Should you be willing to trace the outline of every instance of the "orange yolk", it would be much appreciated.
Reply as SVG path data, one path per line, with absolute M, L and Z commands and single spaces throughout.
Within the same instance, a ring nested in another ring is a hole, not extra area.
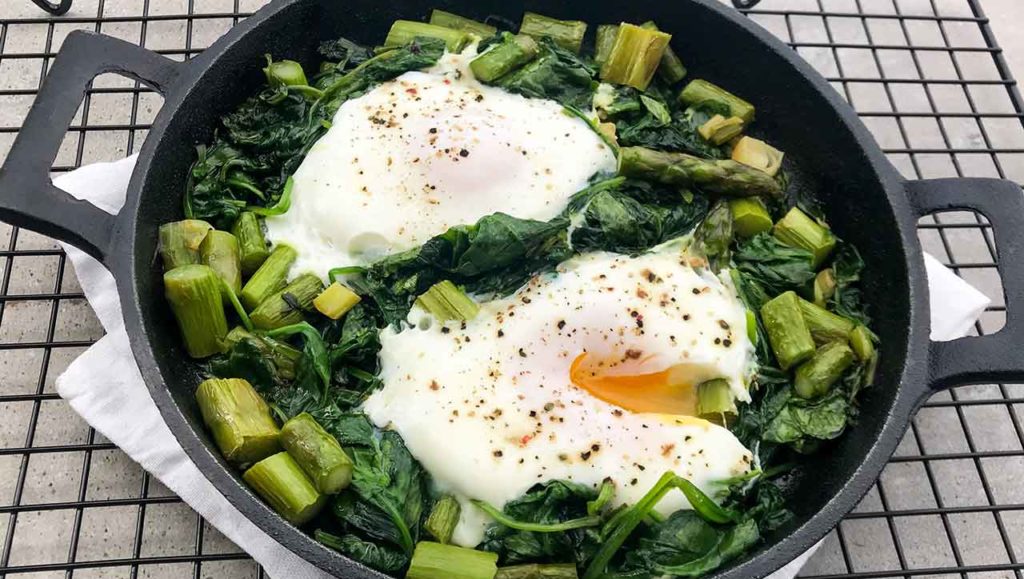
M 687 378 L 685 368 L 672 367 L 658 372 L 638 374 L 611 374 L 605 364 L 598 363 L 586 353 L 582 353 L 574 359 L 570 369 L 570 380 L 576 386 L 587 391 L 599 399 L 636 413 L 653 413 L 692 416 L 696 416 L 697 402 L 696 381 Z

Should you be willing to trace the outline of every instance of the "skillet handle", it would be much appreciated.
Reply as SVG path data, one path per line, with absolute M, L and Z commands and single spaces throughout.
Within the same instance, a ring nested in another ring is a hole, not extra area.
M 0 171 L 0 220 L 50 236 L 77 246 L 102 262 L 109 256 L 116 224 L 116 217 L 55 187 L 50 178 L 50 167 L 91 80 L 101 74 L 111 72 L 137 80 L 165 95 L 178 77 L 183 65 L 128 42 L 91 32 L 75 31 L 68 35 Z
M 998 258 L 997 267 L 1002 280 L 1006 310 L 1006 324 L 998 333 L 977 337 L 965 337 L 945 342 L 931 342 L 929 350 L 929 381 L 932 389 L 941 390 L 960 385 L 1024 381 L 1024 246 L 1024 195 L 1019 185 L 1009 180 L 975 178 L 911 181 L 906 184 L 907 194 L 919 217 L 936 211 L 957 210 L 975 210 L 986 216 L 992 226 Z

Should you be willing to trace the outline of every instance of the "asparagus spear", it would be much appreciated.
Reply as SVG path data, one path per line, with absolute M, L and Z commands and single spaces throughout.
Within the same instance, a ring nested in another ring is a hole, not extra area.
M 743 131 L 744 124 L 741 118 L 735 116 L 727 118 L 721 115 L 716 114 L 697 129 L 703 138 L 716 146 L 720 146 L 738 136 Z
M 858 358 L 862 361 L 867 361 L 875 355 L 874 339 L 871 332 L 864 325 L 857 325 L 850 335 L 850 343 Z
M 745 135 L 735 143 L 731 153 L 731 159 L 735 161 L 764 172 L 774 178 L 781 168 L 784 157 L 784 153 L 763 141 Z
M 180 266 L 200 263 L 200 245 L 207 234 L 213 227 L 205 221 L 190 219 L 182 221 L 167 223 L 159 227 L 159 249 L 165 272 Z
M 667 46 L 657 69 L 657 73 L 662 80 L 669 84 L 674 84 L 682 80 L 687 75 L 687 70 L 678 56 L 670 46 Z M 648 21 L 641 25 L 643 28 L 653 30 L 660 30 L 653 21 Z
M 813 289 L 813 295 L 814 303 L 819 306 L 824 307 L 829 299 L 833 297 L 836 287 L 836 280 L 833 268 L 826 268 L 819 272 L 815 279 Z
M 596 30 L 595 53 L 594 59 L 598 65 L 603 65 L 607 60 L 615 43 L 619 27 L 618 25 L 599 25 Z
M 530 12 L 526 12 L 523 17 L 519 33 L 538 39 L 549 36 L 559 46 L 575 53 L 579 53 L 587 27 L 586 22 L 559 20 Z
M 232 229 L 232 234 L 236 237 L 239 247 L 239 253 L 242 273 L 246 276 L 250 276 L 260 267 L 270 254 L 258 217 L 253 212 L 244 212 L 239 215 Z
M 497 33 L 497 28 L 468 18 L 438 9 L 433 9 L 429 22 L 432 25 L 444 27 L 476 35 L 482 39 L 489 38 Z
M 805 249 L 811 252 L 814 257 L 812 265 L 816 268 L 822 264 L 832 252 L 837 242 L 836 238 L 828 228 L 820 224 L 798 208 L 794 207 L 774 225 L 773 234 L 778 240 L 787 245 Z
M 805 322 L 816 344 L 820 345 L 835 341 L 848 341 L 856 325 L 853 321 L 829 311 L 811 302 L 798 298 L 799 306 Z
M 458 501 L 452 495 L 444 495 L 434 503 L 433 507 L 424 526 L 429 533 L 441 543 L 446 544 L 450 543 L 452 535 L 460 517 L 461 513 L 461 507 Z
M 696 186 L 705 192 L 732 197 L 770 196 L 779 198 L 782 194 L 782 189 L 778 182 L 764 173 L 731 160 L 717 160 L 705 159 L 682 153 L 665 152 L 641 147 L 621 147 L 619 173 L 628 177 L 677 186 Z
M 440 321 L 459 320 L 470 320 L 479 312 L 479 306 L 460 289 L 450 281 L 444 280 L 434 285 L 426 292 L 417 298 L 416 303 L 429 312 Z
M 298 323 L 303 320 L 303 312 L 311 309 L 315 298 L 323 291 L 323 284 L 318 276 L 311 274 L 302 274 L 289 283 L 280 291 L 264 299 L 251 313 L 250 317 L 255 327 L 265 330 L 276 329 L 284 326 Z
M 679 99 L 684 105 L 691 106 L 708 100 L 726 104 L 729 108 L 732 116 L 740 117 L 747 125 L 755 119 L 755 108 L 752 104 L 705 80 L 695 79 L 686 85 L 679 95 Z
M 514 35 L 506 33 L 503 41 L 472 60 L 470 66 L 474 76 L 482 82 L 489 83 L 522 66 L 536 57 L 539 51 L 539 47 L 533 38 L 524 34 Z
M 558 563 L 554 564 L 526 564 L 499 568 L 494 579 L 577 579 L 577 569 L 575 563 Z
M 287 273 L 297 257 L 296 251 L 291 247 L 282 244 L 277 246 L 269 256 L 243 287 L 239 297 L 245 307 L 251 310 L 255 308 L 268 297 L 285 286 Z
M 194 358 L 204 358 L 223 351 L 223 340 L 228 330 L 222 299 L 221 280 L 212 269 L 204 265 L 185 265 L 166 272 L 163 277 L 166 297 L 176 318 L 188 354 Z
M 214 440 L 225 459 L 237 465 L 251 464 L 279 451 L 279 430 L 271 415 L 268 405 L 246 380 L 237 378 L 225 379 L 211 378 L 201 383 L 195 395 L 204 423 L 213 435 Z
M 496 566 L 498 555 L 494 553 L 432 542 L 422 541 L 417 543 L 405 579 L 493 579 L 497 571 Z
M 815 344 L 800 309 L 799 298 L 794 292 L 790 291 L 782 294 L 766 303 L 761 310 L 762 320 L 771 346 L 782 369 L 787 370 L 809 358 L 814 354 Z
M 607 82 L 629 85 L 643 91 L 650 83 L 659 65 L 667 47 L 671 36 L 657 30 L 647 29 L 623 22 L 619 27 L 612 49 L 601 68 L 600 75 L 601 79 Z
M 772 220 L 763 202 L 757 198 L 741 198 L 729 200 L 729 207 L 732 213 L 735 232 L 742 237 L 752 237 L 760 233 L 770 230 L 773 224 Z
M 200 247 L 201 262 L 215 271 L 230 289 L 237 294 L 241 289 L 241 277 L 238 242 L 232 234 L 222 231 L 212 230 L 207 234 Z
M 384 47 L 391 47 L 405 46 L 418 37 L 434 38 L 442 40 L 446 43 L 446 48 L 449 52 L 456 53 L 461 52 L 470 39 L 469 35 L 464 31 L 426 23 L 404 20 L 397 20 L 393 24 L 385 40 Z
M 225 338 L 225 342 L 231 347 L 242 341 L 248 341 L 265 357 L 271 360 L 282 378 L 289 380 L 295 377 L 298 364 L 303 355 L 301 351 L 283 342 L 264 336 L 257 336 L 240 327 L 234 327 Z
M 727 380 L 719 378 L 707 381 L 697 385 L 697 415 L 704 417 L 716 417 L 725 414 L 734 414 L 736 409 L 731 389 Z
M 327 495 L 336 494 L 348 486 L 352 478 L 353 464 L 338 442 L 336 438 L 321 427 L 311 415 L 304 412 L 287 421 L 281 429 L 281 443 L 284 448 L 300 466 L 313 483 L 319 493 Z
M 329 286 L 313 300 L 313 304 L 316 309 L 324 315 L 332 319 L 337 320 L 350 310 L 361 301 L 361 297 L 347 287 L 338 282 L 334 282 Z
M 794 391 L 801 397 L 809 399 L 823 396 L 853 363 L 854 359 L 854 353 L 849 346 L 842 342 L 831 342 L 818 349 L 814 356 L 797 368 L 794 377 Z
M 244 473 L 243 478 L 257 493 L 265 499 L 276 512 L 292 524 L 301 525 L 307 522 L 317 515 L 324 505 L 325 497 L 319 493 L 292 457 L 286 452 L 281 452 L 263 459 L 255 464 Z

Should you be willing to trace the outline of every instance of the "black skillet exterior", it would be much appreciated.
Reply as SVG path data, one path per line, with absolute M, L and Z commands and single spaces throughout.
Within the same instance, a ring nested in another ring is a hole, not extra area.
M 853 113 L 824 80 L 787 47 L 744 18 L 710 0 L 635 0 L 624 2 L 465 0 L 401 0 L 385 3 L 370 0 L 277 0 L 238 26 L 188 65 L 174 63 L 126 43 L 89 34 L 70 35 L 0 174 L 0 219 L 75 243 L 102 260 L 117 277 L 128 333 L 143 376 L 170 429 L 207 478 L 244 514 L 289 549 L 323 569 L 342 577 L 377 577 L 375 573 L 322 546 L 277 516 L 242 484 L 237 473 L 222 461 L 205 434 L 191 395 L 198 380 L 197 368 L 185 363 L 175 325 L 164 302 L 156 256 L 157 226 L 181 216 L 181 195 L 196 144 L 208 141 L 220 117 L 257 90 L 262 81 L 258 66 L 265 52 L 314 65 L 317 42 L 342 35 L 374 45 L 394 19 L 421 17 L 434 6 L 480 18 L 492 13 L 515 19 L 525 10 L 597 22 L 653 19 L 674 35 L 673 44 L 696 77 L 707 78 L 751 99 L 758 109 L 757 131 L 766 135 L 795 161 L 794 184 L 820 194 L 836 232 L 862 249 L 867 263 L 863 290 L 884 346 L 876 387 L 865 394 L 859 424 L 829 450 L 802 465 L 786 484 L 795 520 L 766 538 L 762 547 L 714 575 L 722 579 L 763 577 L 793 559 L 832 529 L 871 486 L 897 445 L 919 403 L 933 390 L 958 384 L 1024 379 L 1024 363 L 1015 352 L 1024 339 L 1018 311 L 1024 303 L 1024 228 L 1015 222 L 1024 212 L 1019 186 L 1003 181 L 973 179 L 907 183 L 900 178 Z M 141 152 L 123 211 L 114 219 L 85 203 L 73 201 L 49 184 L 45 174 L 89 78 L 109 70 L 138 78 L 165 94 L 166 101 Z M 991 219 L 997 238 L 1008 313 L 1006 328 L 997 335 L 938 344 L 929 342 L 927 288 L 915 226 L 918 217 L 934 210 L 975 207 Z

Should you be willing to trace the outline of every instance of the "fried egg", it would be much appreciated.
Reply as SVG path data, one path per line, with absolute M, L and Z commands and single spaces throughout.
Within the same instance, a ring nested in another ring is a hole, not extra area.
M 363 265 L 388 254 L 416 247 L 452 226 L 471 223 L 486 215 L 501 212 L 517 217 L 547 221 L 564 210 L 571 195 L 586 186 L 593 175 L 616 171 L 616 156 L 586 122 L 566 112 L 563 106 L 551 100 L 527 98 L 476 82 L 468 65 L 477 52 L 474 46 L 459 54 L 447 54 L 430 70 L 408 72 L 344 104 L 338 110 L 328 131 L 314 144 L 295 173 L 291 208 L 282 216 L 266 218 L 269 239 L 274 243 L 286 243 L 297 249 L 300 257 L 293 271 L 310 271 L 322 275 L 337 265 Z
M 377 426 L 396 430 L 442 491 L 453 493 L 464 504 L 453 542 L 465 547 L 478 544 L 490 519 L 467 500 L 482 499 L 499 508 L 524 494 L 532 485 L 561 478 L 596 487 L 607 477 L 617 485 L 615 504 L 634 504 L 666 470 L 687 478 L 706 492 L 714 492 L 716 482 L 748 472 L 754 457 L 728 429 L 696 417 L 696 385 L 709 379 L 725 378 L 736 400 L 749 401 L 747 387 L 754 365 L 754 350 L 746 331 L 746 312 L 733 287 L 706 269 L 691 267 L 690 260 L 677 249 L 664 249 L 636 256 L 592 252 L 563 263 L 555 273 L 536 277 L 513 295 L 481 304 L 480 313 L 471 321 L 440 323 L 421 310 L 412 310 L 409 327 L 381 331 L 380 374 L 383 386 L 365 401 L 363 410 Z M 690 506 L 681 493 L 671 493 L 656 506 L 662 515 Z

